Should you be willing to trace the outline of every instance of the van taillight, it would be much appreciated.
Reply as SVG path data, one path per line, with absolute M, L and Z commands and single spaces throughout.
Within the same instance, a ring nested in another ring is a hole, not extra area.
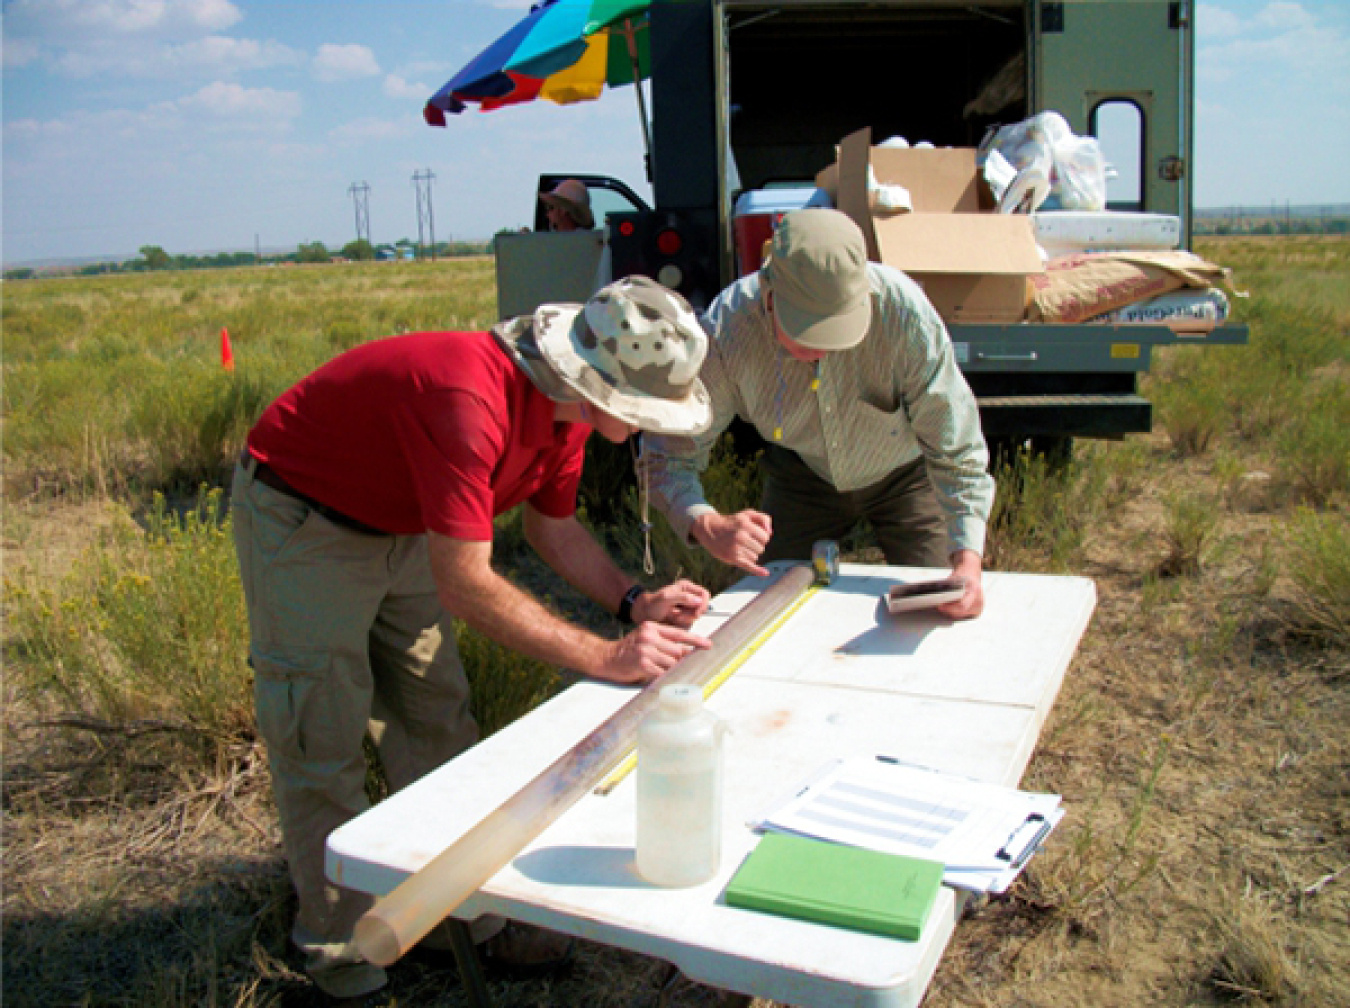
M 656 235 L 656 247 L 661 254 L 667 256 L 675 256 L 683 249 L 683 240 L 679 233 L 672 229 L 664 229 Z

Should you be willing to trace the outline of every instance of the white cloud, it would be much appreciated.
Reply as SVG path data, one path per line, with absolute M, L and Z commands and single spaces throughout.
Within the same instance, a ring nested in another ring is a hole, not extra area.
M 114 109 L 99 111 L 75 110 L 59 118 L 42 121 L 30 117 L 5 123 L 4 131 L 7 147 L 7 170 L 22 164 L 41 164 L 72 157 L 83 163 L 104 157 L 101 149 L 114 140 L 120 148 L 128 141 L 139 142 L 176 135 L 193 140 L 203 128 L 216 133 L 255 134 L 259 132 L 287 133 L 303 109 L 299 94 L 267 88 L 246 88 L 234 83 L 214 82 L 185 97 L 151 104 L 138 109 Z M 50 145 L 65 145 L 70 140 L 75 147 Z
M 141 77 L 213 78 L 251 69 L 285 65 L 302 66 L 306 55 L 278 42 L 229 37 L 221 33 L 239 21 L 243 14 L 230 0 L 14 0 L 5 7 L 6 64 L 18 67 L 42 59 L 58 74 L 79 79 L 97 75 Z
M 1196 21 L 1197 30 L 1207 37 L 1231 37 L 1240 34 L 1243 29 L 1243 23 L 1237 15 L 1225 8 L 1209 4 L 1199 4 Z
M 30 64 L 39 58 L 40 50 L 37 44 L 30 40 L 5 38 L 3 42 L 3 65 L 5 69 L 16 69 Z
M 432 94 L 432 89 L 426 85 L 421 83 L 410 82 L 397 74 L 388 74 L 385 79 L 383 89 L 385 94 L 390 97 L 400 99 L 411 99 L 424 100 Z
M 226 121 L 251 128 L 268 129 L 287 126 L 301 113 L 301 99 L 297 93 L 265 88 L 246 88 L 234 83 L 216 82 L 204 87 L 194 94 L 171 103 L 174 109 L 192 115 L 201 114 L 219 121 Z
M 219 31 L 231 27 L 243 17 L 242 12 L 229 0 L 13 0 L 5 6 L 6 33 L 20 37 L 36 37 L 47 43 L 62 45 L 116 35 L 150 34 L 164 36 L 197 34 L 203 31 Z
M 299 65 L 303 60 L 302 54 L 292 48 L 271 40 L 261 41 L 217 35 L 211 36 L 165 49 L 161 54 L 165 66 L 201 69 L 217 74 L 222 73 L 229 74 L 242 70 L 263 68 L 282 65 Z
M 192 78 L 228 76 L 243 71 L 279 66 L 299 66 L 306 60 L 301 52 L 276 42 L 210 35 L 202 38 L 178 44 L 165 45 L 138 41 L 102 41 L 69 48 L 52 60 L 54 68 L 66 75 L 77 78 L 117 74 L 135 77 L 161 77 Z
M 363 118 L 336 127 L 329 132 L 329 137 L 336 142 L 344 144 L 361 144 L 372 141 L 389 140 L 408 136 L 412 133 L 411 123 L 406 121 Z
M 1280 0 L 1264 7 L 1249 21 L 1243 21 L 1226 10 L 1214 18 L 1214 31 L 1203 18 L 1206 13 L 1213 15 L 1217 8 L 1203 10 L 1198 29 L 1200 33 L 1197 57 L 1197 72 L 1200 79 L 1214 83 L 1272 81 L 1283 84 L 1291 79 L 1316 79 L 1319 89 L 1339 94 L 1350 88 L 1346 56 L 1350 43 L 1341 27 L 1323 25 L 1301 4 Z
M 278 66 L 299 66 L 306 60 L 302 53 L 277 42 L 209 35 L 200 39 L 169 45 L 143 40 L 98 41 L 71 47 L 52 58 L 53 68 L 65 75 L 76 78 L 85 78 L 96 75 L 120 75 L 145 78 L 166 77 L 185 79 L 226 76 L 243 71 Z
M 12 144 L 16 141 L 49 137 L 58 137 L 68 135 L 73 132 L 73 124 L 67 120 L 54 120 L 42 121 L 30 118 L 5 122 L 4 131 L 8 142 Z
M 1301 4 L 1284 0 L 1276 0 L 1262 9 L 1256 16 L 1256 23 L 1263 28 L 1275 30 L 1294 29 L 1312 27 L 1315 23 L 1315 19 Z
M 321 44 L 318 49 L 313 65 L 315 77 L 321 81 L 330 82 L 377 75 L 380 71 L 373 53 L 367 46 L 356 44 Z

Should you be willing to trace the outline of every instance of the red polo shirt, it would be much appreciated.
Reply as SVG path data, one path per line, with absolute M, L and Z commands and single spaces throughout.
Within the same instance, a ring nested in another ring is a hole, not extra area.
M 278 398 L 265 412 L 248 437 L 249 449 L 298 491 L 350 517 L 388 533 L 411 534 L 432 531 L 458 539 L 484 541 L 492 539 L 492 518 L 525 501 L 550 518 L 573 514 L 589 425 L 554 422 L 554 403 L 540 393 L 487 332 L 427 332 L 398 336 L 363 344 L 330 361 Z

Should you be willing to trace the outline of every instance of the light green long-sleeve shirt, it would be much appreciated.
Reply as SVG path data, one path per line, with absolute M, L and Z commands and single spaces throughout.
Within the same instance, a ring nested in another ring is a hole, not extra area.
M 956 364 L 946 328 L 918 286 L 903 273 L 881 264 L 867 265 L 873 296 L 873 318 L 867 337 L 851 350 L 828 353 L 818 365 L 797 362 L 779 345 L 755 275 L 744 278 L 723 291 L 702 317 L 711 342 L 701 375 L 713 403 L 713 425 L 695 438 L 643 435 L 652 498 L 680 536 L 687 538 L 694 518 L 715 511 L 706 501 L 699 478 L 715 441 L 737 415 L 755 426 L 762 436 L 796 452 L 815 473 L 843 492 L 866 488 L 922 455 L 945 518 L 950 550 L 971 549 L 982 554 L 994 488 L 974 397 Z

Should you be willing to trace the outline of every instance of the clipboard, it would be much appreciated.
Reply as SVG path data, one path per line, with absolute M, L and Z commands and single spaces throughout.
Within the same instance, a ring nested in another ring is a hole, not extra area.
M 1053 827 L 1053 823 L 1041 812 L 1033 812 L 1028 815 L 1022 824 L 1014 832 L 995 855 L 999 859 L 1005 861 L 1011 867 L 1020 868 L 1038 849 Z
M 913 765 L 882 754 L 829 763 L 787 798 L 778 800 L 750 824 L 753 828 L 798 834 L 888 853 L 939 861 L 945 866 L 944 881 L 970 890 L 1004 892 L 1064 815 L 1058 795 L 1021 791 Z

